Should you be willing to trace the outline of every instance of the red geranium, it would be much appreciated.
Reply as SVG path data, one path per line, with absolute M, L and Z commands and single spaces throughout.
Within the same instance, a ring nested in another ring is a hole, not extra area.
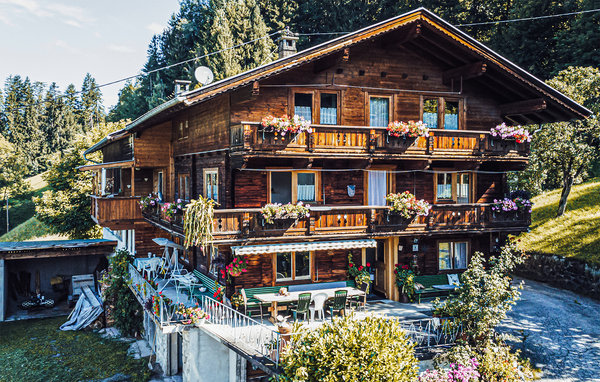
M 402 269 L 409 269 L 409 266 L 408 265 L 404 265 L 403 264 Z
M 351 268 L 355 265 L 352 263 L 350 263 L 349 266 Z
M 368 261 L 366 264 L 367 267 L 370 267 L 371 265 Z
M 361 264 L 358 268 L 359 271 L 362 271 L 363 270 L 363 266 Z

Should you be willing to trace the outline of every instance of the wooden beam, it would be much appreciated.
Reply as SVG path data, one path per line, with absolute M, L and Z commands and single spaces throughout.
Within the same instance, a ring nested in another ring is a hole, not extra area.
M 425 58 L 430 58 L 435 60 L 445 65 L 449 66 L 453 66 L 456 64 L 453 57 L 443 56 L 446 54 L 437 50 L 437 52 L 428 47 L 424 46 L 427 44 L 418 44 L 414 41 L 408 43 L 411 49 Z
M 532 99 L 514 102 L 503 104 L 499 106 L 502 116 L 511 115 L 518 115 L 532 113 L 541 111 L 545 110 L 547 106 L 546 101 L 542 98 L 538 98 L 536 99 Z
M 258 84 L 258 82 L 254 82 L 253 85 L 249 86 L 242 87 L 242 88 L 232 92 L 230 96 L 230 100 L 231 104 L 239 104 L 247 102 L 253 100 L 256 96 L 255 94 L 254 83 Z
M 77 168 L 81 171 L 100 170 L 103 168 L 123 168 L 134 167 L 134 161 L 132 160 L 128 160 L 126 161 L 114 162 L 104 163 L 100 163 L 92 165 L 85 165 Z
M 422 35 L 422 27 L 420 23 L 416 23 L 402 36 L 398 39 L 395 43 L 396 46 L 400 46 L 404 44 L 413 40 Z
M 454 51 L 449 47 L 454 46 L 449 44 L 445 39 L 443 44 L 435 40 L 435 38 L 429 37 L 425 32 L 422 36 L 424 41 L 425 41 L 441 51 L 454 58 L 458 62 L 463 63 L 467 63 L 470 61 L 467 56 L 462 53 Z
M 336 65 L 338 61 L 339 57 L 339 54 L 332 54 L 327 56 L 316 61 L 315 62 L 313 66 L 313 71 L 315 74 L 326 70 Z
M 484 75 L 487 69 L 487 64 L 480 61 L 478 62 L 472 63 L 448 70 L 443 73 L 443 80 L 444 84 L 449 84 L 453 80 L 456 82 L 461 80 L 467 80 L 475 78 Z

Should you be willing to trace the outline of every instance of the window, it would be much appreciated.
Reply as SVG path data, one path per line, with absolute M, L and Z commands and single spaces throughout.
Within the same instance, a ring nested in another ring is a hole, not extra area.
M 164 190 L 164 179 L 163 172 L 161 171 L 158 172 L 157 183 L 157 192 L 158 196 L 161 201 L 163 200 Z
M 466 173 L 456 174 L 457 183 L 456 181 L 457 195 L 457 203 L 470 203 L 470 174 Z
M 186 121 L 180 121 L 179 124 L 178 139 L 180 140 L 188 138 L 189 134 L 189 124 L 188 120 L 184 120 Z
M 283 204 L 290 203 L 297 203 L 298 201 L 307 202 L 316 202 L 318 195 L 318 188 L 317 173 L 308 171 L 272 171 L 270 174 L 270 202 Z
M 449 100 L 442 97 L 437 97 L 435 98 L 422 98 L 422 120 L 430 129 L 437 129 L 458 130 L 460 127 L 460 113 L 462 100 Z
M 204 187 L 203 189 L 204 193 L 204 197 L 209 198 L 217 202 L 219 201 L 218 196 L 218 169 L 215 168 L 211 169 L 203 169 Z
M 438 128 L 438 99 L 424 99 L 423 104 L 423 116 L 422 121 L 430 128 L 434 129 Z
M 438 245 L 438 252 L 439 270 L 466 269 L 467 267 L 467 262 L 468 242 L 440 242 Z
M 320 124 L 335 125 L 337 124 L 337 94 L 327 93 L 320 93 Z
M 387 171 L 380 171 L 368 170 L 368 205 L 373 206 L 383 206 L 387 204 L 385 199 L 388 192 Z
M 452 174 L 446 173 L 438 173 L 437 176 L 437 191 L 436 195 L 438 200 L 453 200 L 452 195 Z
M 444 129 L 453 130 L 458 130 L 458 117 L 459 103 L 456 101 L 445 101 L 444 118 Z
M 285 252 L 275 254 L 276 277 L 276 281 L 289 281 L 305 279 L 310 279 L 311 275 L 311 252 Z
M 385 97 L 371 97 L 369 105 L 370 117 L 370 126 L 381 127 L 387 127 L 389 123 L 390 107 L 390 102 L 389 98 Z
M 435 189 L 436 201 L 449 202 L 453 202 L 461 204 L 470 203 L 471 201 L 471 189 L 473 182 L 471 173 L 437 173 L 435 176 Z
M 294 93 L 294 114 L 302 117 L 306 120 L 312 122 L 312 94 L 306 93 Z
M 180 174 L 179 177 L 179 186 L 178 184 L 179 190 L 179 198 L 183 199 L 184 200 L 190 200 L 191 198 L 190 181 L 190 176 L 186 174 Z

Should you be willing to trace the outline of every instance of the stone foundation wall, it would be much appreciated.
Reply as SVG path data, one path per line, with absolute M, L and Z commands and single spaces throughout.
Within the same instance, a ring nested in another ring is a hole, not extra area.
M 556 287 L 573 291 L 579 294 L 591 297 L 600 300 L 600 267 L 593 267 L 579 260 L 541 254 L 530 254 L 525 263 L 519 266 L 515 273 L 519 276 L 538 281 L 544 282 Z

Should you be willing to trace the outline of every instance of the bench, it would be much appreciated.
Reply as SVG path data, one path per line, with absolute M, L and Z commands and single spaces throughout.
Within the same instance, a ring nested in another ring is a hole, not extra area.
M 440 275 L 427 275 L 415 276 L 415 283 L 418 283 L 424 286 L 424 289 L 416 290 L 415 292 L 418 297 L 418 302 L 421 303 L 421 297 L 423 296 L 427 297 L 440 296 L 448 296 L 453 291 L 450 289 L 446 290 L 434 288 L 433 285 L 448 285 L 448 278 L 446 274 L 442 274 Z
M 248 309 L 259 307 L 261 314 L 262 318 L 262 305 L 271 305 L 267 303 L 264 303 L 253 297 L 258 294 L 274 293 L 272 294 L 278 293 L 281 287 L 279 286 L 273 286 L 269 287 L 244 288 L 243 288 L 247 301 L 245 307 L 245 314 Z
M 195 297 L 203 295 L 209 297 L 214 298 L 214 295 L 217 289 L 216 290 L 215 280 L 197 270 L 193 270 L 193 275 L 198 278 L 200 283 L 208 289 L 204 292 L 200 292 L 199 288 L 194 288 L 190 297 L 192 299 Z

